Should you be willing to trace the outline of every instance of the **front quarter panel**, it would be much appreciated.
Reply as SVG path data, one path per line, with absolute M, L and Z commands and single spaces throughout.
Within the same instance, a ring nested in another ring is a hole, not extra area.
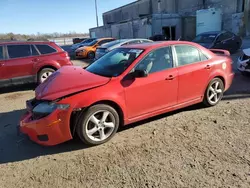
M 65 98 L 60 101 L 60 103 L 66 104 L 70 104 L 73 109 L 84 108 L 91 106 L 96 103 L 100 102 L 101 101 L 109 101 L 117 104 L 121 109 L 125 119 L 127 116 L 125 105 L 125 103 L 124 90 L 120 83 L 118 79 L 114 80 L 112 80 L 107 84 L 103 86 L 85 91 L 79 93 Z

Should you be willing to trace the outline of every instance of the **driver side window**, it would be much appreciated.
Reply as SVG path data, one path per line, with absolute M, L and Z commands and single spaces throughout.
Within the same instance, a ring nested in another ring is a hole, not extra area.
M 163 47 L 165 48 L 160 48 L 155 50 L 151 52 L 140 62 L 136 65 L 135 70 L 144 70 L 148 72 L 149 74 L 162 71 L 168 69 L 173 68 L 173 63 L 171 49 L 170 47 Z

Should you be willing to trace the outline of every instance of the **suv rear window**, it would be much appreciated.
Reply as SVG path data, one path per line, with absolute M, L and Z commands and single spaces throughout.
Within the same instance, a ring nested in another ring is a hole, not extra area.
M 3 60 L 4 59 L 3 52 L 3 46 L 0 46 L 0 60 Z
M 56 49 L 53 48 L 48 45 L 36 45 L 37 49 L 39 50 L 41 54 L 48 54 L 57 52 Z
M 33 45 L 31 45 L 32 55 L 35 56 L 39 55 L 38 51 L 37 51 Z
M 30 45 L 8 45 L 7 48 L 8 50 L 9 58 L 18 58 L 31 56 L 31 54 Z

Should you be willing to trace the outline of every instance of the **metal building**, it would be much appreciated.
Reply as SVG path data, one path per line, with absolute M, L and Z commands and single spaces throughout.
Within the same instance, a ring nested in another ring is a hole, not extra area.
M 90 37 L 104 37 L 125 38 L 148 38 L 154 35 L 164 34 L 173 40 L 177 39 L 181 37 L 186 40 L 190 40 L 196 36 L 196 11 L 201 9 L 214 8 L 218 8 L 222 10 L 222 28 L 226 30 L 232 31 L 238 34 L 244 34 L 242 33 L 244 10 L 247 14 L 249 10 L 248 0 L 139 0 L 129 4 L 104 13 L 103 16 L 103 26 L 90 29 Z

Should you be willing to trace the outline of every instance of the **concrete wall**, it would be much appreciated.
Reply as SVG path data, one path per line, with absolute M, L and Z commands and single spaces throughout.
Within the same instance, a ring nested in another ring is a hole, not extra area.
M 188 20 L 184 18 L 196 15 L 196 10 L 213 7 L 222 9 L 223 15 L 223 29 L 239 33 L 240 28 L 239 27 L 241 19 L 239 16 L 231 16 L 239 12 L 242 12 L 242 6 L 243 0 L 161 0 L 158 7 L 158 0 L 139 0 L 137 1 L 110 11 L 103 14 L 104 28 L 101 28 L 96 31 L 97 36 L 112 36 L 118 38 L 126 38 L 139 37 L 148 38 L 148 35 L 162 34 L 162 27 L 167 26 L 176 26 L 176 37 L 182 35 L 186 37 L 192 37 L 196 27 L 195 26 L 193 20 Z M 173 14 L 177 13 L 185 19 L 182 20 L 186 23 L 182 23 L 181 18 L 167 18 L 166 16 L 161 20 L 156 15 L 155 21 L 152 21 L 152 25 L 147 23 L 145 26 L 143 19 L 149 18 L 152 14 L 160 14 L 158 13 L 167 14 Z M 186 24 L 190 22 L 190 25 Z
M 223 24 L 222 28 L 225 30 L 233 31 L 232 30 L 232 14 L 234 14 L 238 12 L 240 7 L 239 2 L 242 1 L 241 3 L 244 1 L 240 0 L 241 1 L 233 0 L 206 0 L 205 7 L 208 8 L 212 7 L 216 8 L 220 8 L 222 10 L 223 14 L 222 21 L 223 19 Z
M 152 0 L 141 0 L 143 1 L 138 1 L 116 9 L 110 11 L 103 14 L 103 19 L 104 25 L 112 24 L 117 23 L 139 19 L 142 16 L 146 16 L 151 14 L 151 6 L 150 1 Z
M 112 25 L 111 27 L 112 33 L 112 37 L 119 39 L 129 38 L 133 38 L 133 26 L 132 22 L 126 22 L 128 23 L 116 24 Z
M 112 35 L 111 31 L 111 27 L 107 27 L 101 26 L 103 27 L 92 28 L 89 30 L 90 34 L 90 37 L 95 37 L 99 38 L 104 37 L 111 37 Z
M 183 17 L 182 20 L 182 39 L 190 41 L 194 39 L 196 35 L 196 17 L 194 16 L 189 16 L 187 17 Z
M 152 20 L 152 35 L 164 34 L 162 33 L 162 29 L 163 27 L 174 26 L 176 27 L 176 38 L 177 40 L 180 36 L 181 38 L 182 30 L 182 21 L 180 16 L 176 14 L 170 14 L 172 15 L 164 14 L 154 14 Z
M 244 25 L 243 26 L 244 17 L 243 13 L 235 13 L 237 14 L 233 14 L 232 17 L 232 32 L 233 32 L 238 35 L 243 35 L 244 33 L 243 27 Z

